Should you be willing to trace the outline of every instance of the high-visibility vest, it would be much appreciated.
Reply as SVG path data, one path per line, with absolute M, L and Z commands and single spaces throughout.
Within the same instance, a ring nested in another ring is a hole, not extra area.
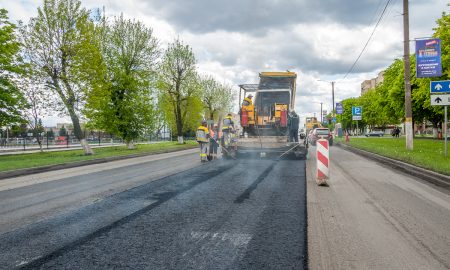
M 207 136 L 209 132 L 208 128 L 203 126 L 199 126 L 196 133 L 196 138 L 197 142 L 208 142 L 208 136 Z
M 252 99 L 247 97 L 245 99 L 244 97 L 243 106 L 245 106 L 253 105 Z
M 222 130 L 229 130 L 233 128 L 233 122 L 231 117 L 229 116 L 228 116 L 223 119 L 223 125 Z

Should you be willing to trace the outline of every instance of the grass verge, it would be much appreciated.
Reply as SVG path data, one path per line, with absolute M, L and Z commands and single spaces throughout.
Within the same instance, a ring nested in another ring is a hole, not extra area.
M 133 155 L 140 154 L 164 152 L 180 150 L 192 148 L 198 144 L 194 141 L 187 141 L 186 144 L 181 145 L 175 142 L 165 142 L 150 144 L 140 144 L 136 146 L 136 149 L 132 150 L 127 149 L 126 146 L 119 146 L 100 148 L 94 149 L 95 153 L 94 155 L 88 156 L 84 155 L 82 150 L 76 150 L 58 151 L 38 153 L 22 154 L 6 155 L 0 156 L 0 171 L 5 171 L 37 167 L 60 164 L 111 157 Z
M 444 156 L 444 141 L 440 140 L 420 139 L 421 138 L 414 139 L 414 150 L 410 151 L 406 150 L 405 143 L 405 138 L 351 138 L 348 143 L 341 139 L 337 139 L 338 142 L 384 156 L 405 162 L 443 174 L 450 175 L 450 158 Z

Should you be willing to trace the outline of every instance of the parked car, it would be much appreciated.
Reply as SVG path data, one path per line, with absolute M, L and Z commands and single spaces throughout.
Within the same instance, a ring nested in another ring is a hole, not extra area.
M 310 135 L 308 138 L 311 145 L 315 146 L 318 139 L 327 139 L 329 142 L 330 147 L 333 143 L 333 138 L 332 134 L 328 128 L 315 128 L 310 134 Z
M 384 132 L 382 131 L 372 131 L 370 132 L 365 134 L 366 137 L 382 137 L 384 136 Z

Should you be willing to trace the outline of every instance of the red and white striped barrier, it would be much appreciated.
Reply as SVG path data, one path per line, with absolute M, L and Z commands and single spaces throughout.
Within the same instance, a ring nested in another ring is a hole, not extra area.
M 329 144 L 328 140 L 324 139 L 319 139 L 317 142 L 316 152 L 317 166 L 317 172 L 316 181 L 318 185 L 326 185 L 326 180 L 329 179 Z

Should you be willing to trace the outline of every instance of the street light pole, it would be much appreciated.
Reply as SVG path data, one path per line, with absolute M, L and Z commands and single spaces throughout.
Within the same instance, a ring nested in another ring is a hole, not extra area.
M 405 124 L 406 146 L 407 150 L 413 150 L 413 140 L 412 117 L 411 94 L 410 69 L 410 58 L 409 35 L 409 0 L 403 0 L 403 15 L 404 37 L 404 64 L 405 98 Z
M 320 112 L 321 116 L 321 123 L 323 123 L 323 112 L 322 107 L 323 103 L 321 102 L 320 101 L 321 109 L 321 114 Z
M 331 82 L 332 86 L 332 114 L 334 114 L 335 108 L 335 101 L 334 88 L 335 82 L 333 81 Z
M 334 94 L 335 84 L 337 82 L 333 81 L 327 81 L 319 79 L 318 81 L 326 82 L 331 84 L 332 88 L 332 113 L 334 113 L 335 107 L 335 96 Z

